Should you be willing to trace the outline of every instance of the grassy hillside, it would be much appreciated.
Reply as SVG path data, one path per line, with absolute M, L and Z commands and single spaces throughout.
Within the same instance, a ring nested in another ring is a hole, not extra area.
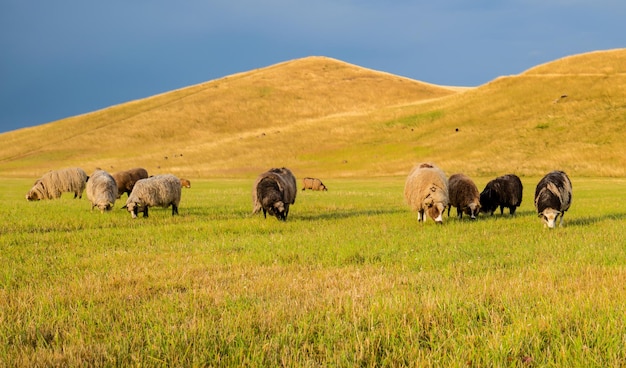
M 48 170 L 73 165 L 81 166 L 89 172 L 98 166 L 111 171 L 142 165 L 152 172 L 167 172 L 190 177 L 248 177 L 273 166 L 290 166 L 298 176 L 312 175 L 328 177 L 404 175 L 416 161 L 435 161 L 448 172 L 463 171 L 471 175 L 488 175 L 513 172 L 523 175 L 538 175 L 555 168 L 565 169 L 575 175 L 602 176 L 626 176 L 626 153 L 622 143 L 626 137 L 626 48 L 573 56 L 535 67 L 519 75 L 499 78 L 482 86 L 461 92 L 363 68 L 325 57 L 313 57 L 286 62 L 40 126 L 0 134 L 0 176 L 35 177 Z

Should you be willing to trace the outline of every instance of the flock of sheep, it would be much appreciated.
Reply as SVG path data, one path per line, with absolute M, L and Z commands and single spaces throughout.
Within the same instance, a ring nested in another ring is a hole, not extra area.
M 69 168 L 48 172 L 37 180 L 26 196 L 27 200 L 35 200 L 59 198 L 63 192 L 74 192 L 74 198 L 81 197 L 85 188 L 92 207 L 98 207 L 102 212 L 111 210 L 115 202 L 124 192 L 129 195 L 124 207 L 135 219 L 140 211 L 148 218 L 148 207 L 158 206 L 167 208 L 172 205 L 172 215 L 178 214 L 182 186 L 190 188 L 190 182 L 170 174 L 150 176 L 144 168 L 136 168 L 111 174 L 99 169 L 89 176 L 80 168 Z M 457 217 L 462 218 L 464 213 L 475 220 L 480 212 L 491 214 L 499 207 L 502 214 L 507 207 L 512 216 L 521 203 L 523 187 L 520 178 L 513 174 L 504 175 L 489 181 L 481 193 L 468 175 L 458 173 L 447 177 L 442 170 L 432 163 L 422 163 L 415 166 L 408 175 L 404 189 L 405 200 L 413 211 L 417 211 L 418 222 L 426 221 L 426 215 L 439 224 L 443 224 L 443 215 L 446 209 L 449 217 L 452 206 L 457 208 Z M 261 211 L 266 218 L 268 214 L 286 222 L 290 206 L 295 203 L 297 191 L 296 178 L 287 167 L 271 169 L 259 175 L 255 181 L 252 189 L 253 215 Z M 572 184 L 566 173 L 562 171 L 552 171 L 543 177 L 536 186 L 534 203 L 538 213 L 547 227 L 554 228 L 559 218 L 562 225 L 563 216 L 570 206 L 572 198 Z M 319 179 L 307 177 L 302 180 L 302 189 L 326 191 L 327 187 Z
M 178 214 L 178 208 L 181 198 L 181 187 L 190 187 L 190 182 L 186 179 L 180 179 L 170 174 L 148 176 L 148 172 L 143 168 L 136 168 L 111 174 L 103 170 L 98 169 L 89 176 L 80 168 L 67 168 L 59 170 L 50 171 L 37 180 L 27 194 L 26 199 L 30 201 L 36 200 L 60 198 L 63 192 L 74 192 L 74 198 L 82 198 L 82 194 L 85 189 L 92 209 L 96 207 L 102 212 L 111 210 L 115 202 L 124 193 L 128 193 L 128 198 L 124 207 L 131 213 L 132 218 L 136 218 L 140 209 L 144 217 L 148 217 L 148 208 L 154 206 L 167 207 L 172 206 L 172 215 Z
M 509 174 L 498 177 L 488 182 L 484 189 L 480 194 L 474 182 L 467 176 L 463 174 L 455 174 L 447 178 L 443 171 L 432 163 L 422 163 L 415 166 L 410 173 L 406 181 L 404 191 L 405 198 L 411 209 L 418 212 L 418 222 L 426 221 L 426 214 L 437 223 L 443 223 L 443 212 L 447 208 L 449 216 L 451 207 L 457 207 L 457 215 L 460 219 L 464 213 L 475 219 L 480 211 L 492 215 L 499 206 L 502 215 L 505 208 L 509 208 L 511 216 L 521 204 L 523 187 L 520 178 L 513 174 Z M 539 216 L 548 228 L 554 228 L 559 218 L 561 226 L 565 212 L 570 208 L 572 197 L 572 187 L 570 179 L 564 171 L 552 171 L 544 176 L 536 186 L 534 204 Z

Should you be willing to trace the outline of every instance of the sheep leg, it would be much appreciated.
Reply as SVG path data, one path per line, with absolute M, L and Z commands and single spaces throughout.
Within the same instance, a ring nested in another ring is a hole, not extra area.
M 172 215 L 178 215 L 178 207 L 174 204 L 172 204 Z
M 457 216 L 459 219 L 463 219 L 462 218 L 463 211 L 459 208 L 461 207 L 457 207 Z
M 143 213 L 143 217 L 148 217 L 148 208 L 150 208 L 146 205 L 144 205 Z
M 417 213 L 418 217 L 418 222 L 422 222 L 424 219 L 424 210 L 422 209 L 417 211 L 419 212 Z

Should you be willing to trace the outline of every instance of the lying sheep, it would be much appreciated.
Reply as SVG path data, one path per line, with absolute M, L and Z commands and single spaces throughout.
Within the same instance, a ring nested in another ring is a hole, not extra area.
M 87 196 L 91 203 L 91 211 L 95 207 L 99 208 L 101 212 L 107 211 L 111 210 L 115 201 L 118 197 L 117 189 L 117 185 L 113 177 L 107 172 L 103 170 L 96 170 L 90 177 L 86 186 L 86 190 Z
M 278 220 L 286 221 L 289 211 L 290 205 L 295 203 L 297 190 L 296 185 L 296 178 L 288 168 L 273 168 L 258 176 L 253 186 L 252 192 L 253 206 L 253 215 L 262 210 L 265 219 L 267 214 L 274 215 Z
M 180 178 L 181 183 L 181 187 L 191 188 L 191 184 L 189 180 L 184 178 Z
M 85 189 L 88 177 L 84 170 L 75 166 L 74 168 L 67 168 L 49 172 L 45 174 L 35 182 L 33 186 L 26 195 L 26 199 L 30 201 L 46 199 L 56 199 L 61 197 L 62 193 L 67 192 L 74 192 L 74 198 L 82 198 L 82 194 Z
M 181 198 L 181 181 L 175 176 L 168 173 L 163 175 L 158 175 L 143 179 L 137 181 L 131 193 L 128 198 L 124 207 L 131 213 L 132 218 L 136 218 L 140 209 L 143 213 L 143 217 L 148 217 L 148 208 L 152 206 L 157 206 L 166 208 L 172 205 L 172 215 L 178 215 L 178 208 Z
M 418 211 L 418 222 L 426 221 L 425 212 L 437 223 L 443 224 L 443 215 L 445 208 L 449 205 L 448 180 L 443 171 L 434 165 L 429 163 L 422 163 L 413 168 L 407 178 L 404 189 L 404 193 L 405 199 L 413 211 Z
M 481 212 L 489 213 L 491 216 L 499 206 L 502 215 L 505 207 L 509 208 L 510 214 L 514 215 L 516 210 L 521 204 L 522 200 L 523 186 L 519 177 L 513 174 L 508 174 L 496 178 L 488 182 L 486 186 L 480 195 Z
M 476 185 L 467 175 L 460 173 L 450 176 L 449 181 L 449 194 L 450 204 L 448 208 L 448 216 L 450 216 L 450 210 L 453 206 L 457 208 L 457 215 L 460 220 L 462 217 L 463 213 L 468 214 L 472 220 L 477 218 L 480 208 L 480 194 Z
M 572 185 L 570 180 L 566 173 L 562 171 L 552 171 L 543 177 L 538 184 L 536 188 L 534 202 L 539 216 L 548 228 L 554 228 L 560 215 L 560 221 L 559 226 L 561 226 L 563 221 L 563 217 L 565 213 L 570 207 L 572 199 Z
M 327 187 L 323 184 L 321 180 L 317 178 L 305 177 L 303 180 L 303 184 L 302 191 L 309 189 L 317 191 L 327 191 Z
M 148 173 L 146 169 L 138 167 L 124 171 L 120 171 L 113 174 L 112 175 L 116 182 L 118 189 L 118 200 L 124 192 L 129 196 L 135 184 L 138 180 L 143 179 L 148 177 Z

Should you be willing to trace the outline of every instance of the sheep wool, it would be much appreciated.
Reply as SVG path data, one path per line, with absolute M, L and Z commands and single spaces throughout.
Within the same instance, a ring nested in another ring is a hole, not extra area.
M 26 195 L 27 200 L 32 201 L 46 199 L 56 199 L 61 197 L 62 193 L 67 192 L 74 192 L 74 198 L 82 198 L 82 194 L 85 189 L 88 177 L 84 170 L 77 167 L 72 167 L 48 172 L 36 181 L 33 186 Z
M 412 211 L 417 211 L 418 215 L 418 223 L 426 220 L 426 214 L 439 224 L 443 224 L 443 215 L 445 208 L 449 205 L 448 180 L 443 171 L 433 164 L 429 163 L 422 163 L 415 166 L 408 175 L 405 185 L 404 192 L 405 199 Z
M 537 185 L 535 192 L 535 197 L 534 202 L 539 216 L 548 228 L 554 228 L 560 216 L 559 226 L 562 226 L 564 213 L 570 208 L 572 200 L 572 185 L 570 179 L 564 171 L 552 171 L 544 176 Z
M 323 184 L 321 180 L 317 178 L 305 177 L 303 180 L 303 184 L 302 191 L 306 191 L 304 190 L 309 189 L 316 191 L 327 191 L 327 187 Z
M 453 206 L 457 208 L 457 215 L 459 219 L 462 218 L 463 213 L 469 215 L 471 219 L 476 219 L 480 210 L 480 193 L 475 183 L 467 175 L 460 173 L 449 176 L 449 194 L 450 204 L 448 208 L 448 216 L 450 216 L 450 210 Z
M 268 213 L 273 216 L 282 221 L 286 221 L 290 206 L 295 203 L 297 191 L 296 179 L 292 172 L 287 168 L 273 168 L 259 175 L 256 180 L 252 189 L 253 215 L 262 210 L 263 212 L 265 218 Z
M 148 178 L 148 173 L 146 169 L 139 167 L 117 172 L 112 175 L 116 182 L 118 189 L 118 200 L 124 192 L 129 196 L 134 186 L 137 181 L 141 179 Z
M 171 174 L 165 174 L 163 175 L 158 175 L 144 179 L 138 180 L 135 185 L 126 202 L 125 208 L 131 213 L 132 218 L 136 218 L 140 209 L 143 213 L 143 217 L 148 217 L 148 208 L 156 206 L 166 208 L 172 205 L 172 215 L 177 215 L 179 205 L 181 198 L 181 181 L 175 176 Z
M 96 170 L 90 177 L 87 183 L 87 189 L 86 187 L 87 196 L 91 203 L 91 209 L 98 207 L 102 212 L 111 210 L 118 196 L 117 189 L 117 185 L 113 177 L 107 172 L 103 170 Z

